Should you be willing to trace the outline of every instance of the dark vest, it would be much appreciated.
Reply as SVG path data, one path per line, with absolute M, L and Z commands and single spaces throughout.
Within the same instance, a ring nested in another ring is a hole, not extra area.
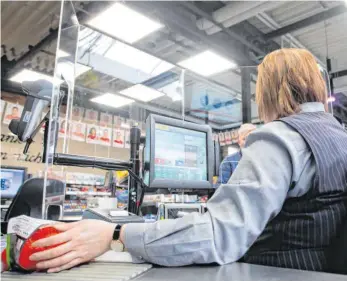
M 316 174 L 310 190 L 303 197 L 290 198 L 285 201 L 281 211 L 275 218 L 270 221 L 261 235 L 252 246 L 242 260 L 249 263 L 307 270 L 329 271 L 329 250 L 334 240 L 342 229 L 346 220 L 347 201 L 347 133 L 331 114 L 320 112 L 312 112 L 310 113 L 302 113 L 278 120 L 294 128 L 304 139 L 312 152 L 316 166 Z

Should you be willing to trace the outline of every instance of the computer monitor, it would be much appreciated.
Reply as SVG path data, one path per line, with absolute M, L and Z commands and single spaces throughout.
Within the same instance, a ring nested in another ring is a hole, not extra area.
M 213 171 L 214 161 L 214 152 L 211 127 L 204 125 L 195 124 L 179 120 L 156 115 L 150 115 L 146 122 L 146 143 L 144 161 L 145 159 L 144 172 L 144 180 L 149 188 L 188 189 L 207 189 L 212 188 Z
M 6 199 L 10 199 L 14 198 L 18 191 L 19 187 L 23 184 L 26 179 L 27 169 L 23 167 L 1 166 L 0 171 L 1 169 L 1 198 Z

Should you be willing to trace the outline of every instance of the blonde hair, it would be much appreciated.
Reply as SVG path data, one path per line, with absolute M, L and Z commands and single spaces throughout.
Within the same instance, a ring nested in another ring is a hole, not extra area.
M 319 67 L 313 55 L 308 51 L 304 49 L 296 49 L 279 49 L 267 55 L 258 67 L 258 76 L 256 86 L 256 101 L 258 105 L 259 116 L 263 121 L 268 122 L 300 112 L 300 104 L 308 102 L 320 102 L 326 104 L 327 97 L 326 86 L 323 78 L 320 72 Z

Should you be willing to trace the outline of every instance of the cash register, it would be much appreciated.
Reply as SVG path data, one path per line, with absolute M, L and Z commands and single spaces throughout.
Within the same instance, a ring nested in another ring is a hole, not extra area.
M 143 179 L 143 189 L 132 189 L 136 193 L 141 193 L 135 196 L 138 198 L 137 204 L 141 206 L 144 193 L 152 193 L 158 190 L 166 189 L 172 193 L 195 192 L 198 190 L 209 190 L 213 188 L 214 149 L 211 128 L 206 125 L 195 124 L 176 119 L 151 114 L 146 121 L 146 136 L 144 152 Z M 131 213 L 119 210 L 99 209 L 87 209 L 83 215 L 83 219 L 102 219 L 111 222 L 121 223 L 138 222 L 143 222 L 142 218 L 138 217 Z M 170 203 L 169 205 L 165 204 L 161 204 L 160 212 L 166 214 L 174 212 L 176 208 L 179 214 L 191 213 L 192 211 L 203 212 L 200 204 L 176 204 Z M 164 218 L 172 218 L 169 216 L 164 216 Z

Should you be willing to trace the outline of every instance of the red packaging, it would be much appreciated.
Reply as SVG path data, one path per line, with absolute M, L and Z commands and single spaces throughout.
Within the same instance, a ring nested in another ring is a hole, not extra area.
M 55 222 L 49 221 L 41 220 L 28 217 L 23 215 L 10 220 L 8 226 L 7 242 L 6 249 L 2 253 L 2 271 L 10 270 L 31 271 L 36 270 L 36 262 L 29 259 L 30 256 L 35 253 L 56 247 L 59 245 L 47 247 L 33 247 L 32 245 L 35 241 L 61 233 L 53 227 L 47 225 Z

